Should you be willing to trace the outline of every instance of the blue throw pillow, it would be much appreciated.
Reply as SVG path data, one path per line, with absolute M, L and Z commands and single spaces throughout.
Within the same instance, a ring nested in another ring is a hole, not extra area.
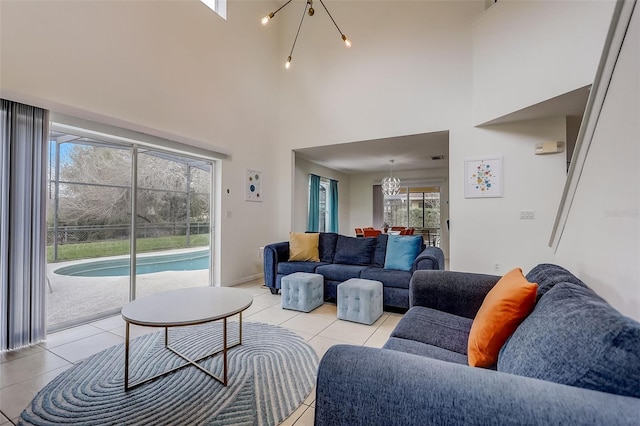
M 377 243 L 377 238 L 358 238 L 339 235 L 336 245 L 336 249 L 333 263 L 353 265 L 370 265 L 372 262 L 373 256 Z
M 423 239 L 421 235 L 411 236 L 390 235 L 388 239 L 385 260 L 384 269 L 390 269 L 408 271 L 412 269 L 413 263 L 420 252 L 423 244 Z

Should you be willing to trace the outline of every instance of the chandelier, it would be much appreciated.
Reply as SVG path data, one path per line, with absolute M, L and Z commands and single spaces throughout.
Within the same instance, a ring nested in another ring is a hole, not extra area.
M 313 0 L 307 0 L 302 15 L 290 53 L 285 64 L 285 68 L 289 69 L 291 64 L 293 53 L 296 43 L 305 15 L 313 16 L 315 12 L 313 5 Z M 351 47 L 351 42 L 340 29 L 324 3 L 323 0 L 319 0 L 324 9 L 337 29 L 346 47 Z M 277 13 L 291 2 L 293 0 L 289 0 L 276 10 L 263 17 L 261 20 L 262 25 L 267 25 L 274 16 Z
M 388 177 L 384 177 L 381 184 L 383 196 L 387 196 L 398 195 L 400 191 L 401 182 L 400 182 L 399 178 L 392 176 L 392 167 L 394 163 L 394 160 L 389 160 L 390 164 L 391 164 L 390 169 L 390 174 Z

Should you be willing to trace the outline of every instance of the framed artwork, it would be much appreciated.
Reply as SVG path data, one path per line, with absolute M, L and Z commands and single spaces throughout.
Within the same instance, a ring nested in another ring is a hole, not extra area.
M 262 194 L 262 171 L 248 169 L 246 170 L 245 185 L 245 201 L 262 202 L 263 197 Z
M 503 176 L 502 157 L 487 157 L 489 158 L 471 159 L 465 160 L 464 190 L 465 198 L 494 198 L 503 196 Z

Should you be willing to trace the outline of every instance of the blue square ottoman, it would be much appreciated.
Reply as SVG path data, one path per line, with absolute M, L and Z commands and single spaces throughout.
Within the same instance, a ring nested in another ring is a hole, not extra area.
M 346 320 L 371 325 L 383 314 L 383 284 L 378 281 L 356 278 L 352 278 L 338 285 L 337 290 L 337 315 L 338 319 Z
M 281 281 L 281 308 L 286 309 L 308 312 L 320 306 L 324 303 L 324 277 L 318 274 L 301 272 L 297 272 L 283 277 Z

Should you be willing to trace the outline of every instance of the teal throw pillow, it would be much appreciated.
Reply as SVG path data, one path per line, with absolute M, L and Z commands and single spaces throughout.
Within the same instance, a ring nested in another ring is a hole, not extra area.
M 421 235 L 411 236 L 390 235 L 388 239 L 385 260 L 384 269 L 390 269 L 407 271 L 411 270 L 414 261 L 420 252 L 423 244 L 423 239 Z

